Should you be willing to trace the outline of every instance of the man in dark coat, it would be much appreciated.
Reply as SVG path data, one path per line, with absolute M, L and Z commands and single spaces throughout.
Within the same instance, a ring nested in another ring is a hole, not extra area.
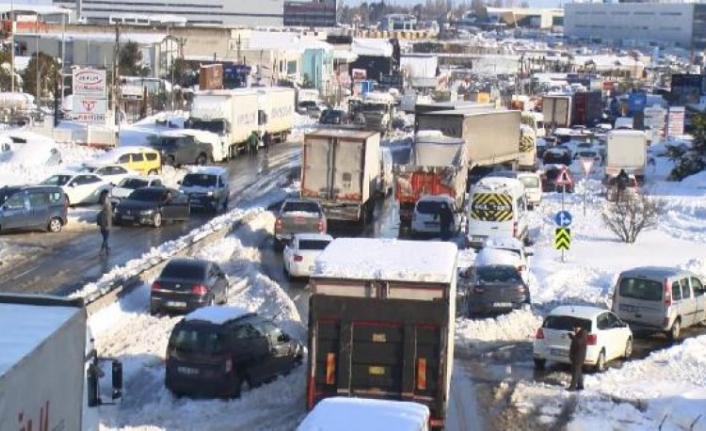
M 573 333 L 569 334 L 571 341 L 569 355 L 571 366 L 572 378 L 568 390 L 584 390 L 583 379 L 583 372 L 582 367 L 585 361 L 587 348 L 587 333 L 582 327 L 576 326 Z
M 447 203 L 441 203 L 440 208 L 439 215 L 441 239 L 444 240 L 448 240 L 451 236 L 450 234 L 453 215 L 449 206 Z
M 107 256 L 110 252 L 110 248 L 108 245 L 113 216 L 112 205 L 107 195 L 106 195 L 103 200 L 101 209 L 97 216 L 97 222 L 103 239 L 100 251 L 100 256 Z
M 622 168 L 616 179 L 616 184 L 618 193 L 617 194 L 617 200 L 619 201 L 623 199 L 626 190 L 629 182 L 629 177 L 625 170 Z
M 266 131 L 263 135 L 262 139 L 265 152 L 265 153 L 269 153 L 269 148 L 271 144 L 272 138 L 270 133 Z

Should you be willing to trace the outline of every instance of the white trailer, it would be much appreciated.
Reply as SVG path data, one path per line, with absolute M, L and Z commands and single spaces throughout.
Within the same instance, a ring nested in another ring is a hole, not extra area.
M 195 93 L 190 113 L 190 118 L 185 125 L 186 128 L 208 131 L 219 135 L 224 146 L 228 151 L 229 157 L 233 157 L 245 148 L 247 138 L 253 131 L 258 132 L 259 128 L 258 119 L 258 103 L 259 95 L 257 91 L 246 89 L 236 89 L 234 90 L 212 90 Z
M 0 294 L 0 390 L 0 431 L 34 430 L 54 430 L 97 431 L 99 426 L 97 406 L 103 404 L 98 386 L 100 371 L 93 340 L 87 325 L 87 315 L 82 300 L 33 295 Z M 122 397 L 122 369 L 119 362 L 113 361 L 112 382 L 112 399 L 116 400 Z
M 258 131 L 261 138 L 267 131 L 272 137 L 272 142 L 284 142 L 294 126 L 295 104 L 295 89 L 284 87 L 267 87 L 257 89 L 258 95 L 258 120 L 259 126 Z
M 625 170 L 627 174 L 634 175 L 639 183 L 643 183 L 646 163 L 647 137 L 644 131 L 624 129 L 610 131 L 607 136 L 606 149 L 605 177 L 606 181 L 611 177 L 618 175 L 621 170 Z

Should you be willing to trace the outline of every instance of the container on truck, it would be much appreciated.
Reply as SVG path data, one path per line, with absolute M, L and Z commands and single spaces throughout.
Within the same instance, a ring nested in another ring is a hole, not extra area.
M 258 96 L 257 108 L 258 112 L 259 136 L 262 137 L 265 132 L 270 133 L 273 143 L 284 142 L 287 138 L 294 126 L 295 108 L 295 92 L 294 88 L 280 87 L 257 88 Z
M 495 165 L 505 163 L 517 163 L 519 159 L 520 125 L 520 111 L 500 110 L 470 109 L 472 110 L 454 110 L 429 112 L 418 115 L 417 119 L 419 130 L 440 130 L 444 135 L 461 138 L 466 142 L 466 152 L 469 169 L 481 165 Z
M 431 112 L 455 110 L 470 110 L 474 109 L 493 110 L 495 109 L 495 105 L 490 103 L 481 103 L 470 101 L 456 101 L 452 102 L 417 103 L 414 110 L 415 116 L 415 132 L 420 130 L 418 119 L 421 114 Z
M 335 130 L 323 129 L 305 135 L 303 146 L 301 178 L 301 197 L 316 200 L 321 204 L 328 220 L 334 220 L 363 223 L 364 224 L 372 220 L 375 203 L 374 197 L 380 188 L 380 134 L 376 132 L 346 129 Z
M 542 112 L 545 124 L 552 129 L 557 128 L 567 128 L 571 126 L 572 102 L 572 97 L 569 95 L 555 95 L 551 96 L 543 96 L 542 101 Z
M 210 64 L 208 65 L 201 65 L 199 72 L 199 90 L 219 90 L 223 88 L 224 80 L 223 64 Z
M 466 146 L 464 139 L 445 136 L 440 132 L 436 131 L 420 131 L 415 137 L 409 164 L 394 164 L 395 188 L 395 197 L 399 205 L 400 221 L 406 225 L 411 221 L 415 205 L 422 196 L 429 195 L 435 196 L 447 195 L 454 200 L 456 208 L 462 210 L 465 204 L 467 173 Z
M 606 184 L 610 178 L 618 175 L 621 170 L 625 170 L 627 174 L 634 175 L 640 185 L 643 183 L 646 163 L 647 159 L 646 153 L 647 149 L 647 136 L 643 131 L 631 130 L 613 130 L 608 133 L 606 144 L 605 179 Z
M 311 291 L 309 314 L 309 343 L 307 407 L 310 411 L 323 399 L 337 396 L 418 402 L 430 409 L 429 425 L 433 428 L 444 428 L 453 366 L 458 248 L 452 243 L 436 241 L 424 242 L 382 239 L 340 238 L 331 242 L 317 259 L 309 284 Z
M 99 384 L 102 362 L 96 355 L 92 336 L 87 325 L 87 314 L 82 300 L 35 295 L 0 294 L 0 401 L 0 431 L 30 430 L 56 430 L 97 431 L 99 427 L 97 406 L 109 403 L 103 401 Z M 112 383 L 110 404 L 122 398 L 122 367 L 120 362 L 112 360 Z
M 597 124 L 601 121 L 603 112 L 602 91 L 586 91 L 584 92 L 577 92 L 573 94 L 572 101 L 572 113 L 571 118 L 572 126 L 583 125 L 581 126 L 591 127 Z
M 220 90 L 200 91 L 195 93 L 190 113 L 190 118 L 185 124 L 185 128 L 209 131 L 218 134 L 223 145 L 227 149 L 229 157 L 234 157 L 244 148 L 248 137 L 253 131 L 257 132 L 259 128 L 258 119 L 258 92 L 247 89 L 237 89 L 233 90 Z

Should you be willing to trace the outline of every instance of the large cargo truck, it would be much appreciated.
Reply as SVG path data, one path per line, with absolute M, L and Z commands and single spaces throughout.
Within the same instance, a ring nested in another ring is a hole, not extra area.
M 376 132 L 347 129 L 334 130 L 330 129 L 322 129 L 305 135 L 302 154 L 301 185 L 301 197 L 315 200 L 320 203 L 328 219 L 366 224 L 373 219 L 376 194 L 380 191 L 381 167 L 380 134 Z
M 99 427 L 97 407 L 103 403 L 99 383 L 101 372 L 99 362 L 87 324 L 87 315 L 82 301 L 55 297 L 31 295 L 0 294 L 0 391 L 0 431 L 35 430 L 56 430 L 97 431 Z M 120 362 L 112 361 L 112 402 L 122 397 L 122 368 Z
M 258 95 L 257 107 L 258 111 L 259 136 L 262 137 L 266 131 L 272 138 L 272 142 L 284 142 L 287 138 L 294 126 L 296 93 L 293 88 L 281 87 L 266 87 L 257 89 Z
M 625 170 L 627 174 L 634 175 L 638 183 L 643 183 L 646 163 L 647 139 L 646 133 L 642 131 L 625 129 L 610 131 L 607 136 L 606 147 L 605 176 L 606 183 L 612 177 L 617 176 L 621 170 Z
M 322 399 L 336 396 L 411 401 L 426 405 L 431 412 L 430 425 L 437 429 L 444 428 L 453 366 L 458 248 L 452 243 L 435 241 L 427 242 L 355 238 L 340 238 L 333 241 L 318 258 L 310 280 L 309 341 L 307 407 L 310 411 Z
M 544 96 L 542 99 L 542 112 L 544 120 L 544 124 L 551 129 L 562 128 L 567 128 L 571 127 L 572 101 L 572 97 L 569 95 L 553 95 L 551 96 Z
M 415 133 L 420 130 L 418 118 L 421 115 L 425 113 L 442 111 L 457 110 L 465 110 L 465 111 L 477 109 L 482 110 L 491 110 L 495 109 L 495 105 L 490 103 L 483 103 L 468 101 L 455 101 L 453 102 L 418 103 L 417 103 L 414 110 L 415 116 Z
M 464 139 L 444 136 L 441 132 L 420 131 L 415 137 L 409 164 L 402 165 L 396 164 L 393 168 L 395 180 L 395 197 L 399 205 L 400 221 L 405 224 L 411 222 L 416 202 L 424 195 L 447 195 L 456 201 L 456 208 L 463 210 L 465 204 L 467 173 L 466 148 Z
M 248 89 L 236 89 L 234 90 L 214 90 L 195 93 L 190 113 L 190 117 L 185 124 L 185 128 L 209 131 L 218 134 L 228 153 L 228 157 L 234 157 L 245 148 L 248 136 L 253 132 L 259 132 L 258 111 L 258 103 L 259 97 L 258 92 Z
M 581 125 L 587 127 L 593 127 L 601 121 L 603 112 L 602 92 L 600 91 L 574 92 L 572 99 L 572 109 L 571 122 L 572 126 Z

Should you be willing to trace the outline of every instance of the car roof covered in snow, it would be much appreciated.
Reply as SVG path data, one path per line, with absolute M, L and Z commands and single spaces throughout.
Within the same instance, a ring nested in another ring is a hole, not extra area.
M 458 247 L 452 243 L 436 241 L 423 242 L 392 239 L 350 238 L 340 238 L 333 241 L 317 258 L 315 268 L 312 274 L 312 278 L 336 278 L 362 280 L 379 280 L 417 282 L 451 283 L 456 274 Z
M 504 249 L 483 248 L 478 252 L 474 261 L 474 266 L 478 267 L 482 266 L 497 265 L 509 265 L 515 267 L 520 263 L 521 259 L 517 254 L 512 251 Z
M 621 274 L 621 277 L 641 277 L 669 277 L 690 272 L 679 268 L 671 267 L 649 266 L 644 266 L 642 267 L 638 267 L 623 271 Z
M 184 321 L 205 321 L 216 325 L 220 325 L 226 322 L 238 319 L 247 315 L 254 314 L 244 308 L 232 306 L 207 306 L 198 308 L 185 316 Z
M 548 315 L 570 316 L 587 319 L 592 319 L 599 314 L 608 311 L 607 309 L 598 307 L 578 305 L 564 305 L 554 308 Z
M 524 185 L 517 178 L 495 177 L 488 176 L 483 178 L 474 186 L 474 190 L 488 192 L 488 191 L 497 192 L 502 192 L 514 190 L 519 193 L 520 192 L 524 193 Z
M 524 250 L 524 244 L 518 239 L 513 237 L 509 237 L 491 236 L 486 239 L 483 244 L 483 248 L 498 249 L 509 249 Z
M 225 168 L 216 166 L 204 166 L 200 167 L 195 167 L 191 168 L 187 174 L 197 174 L 216 175 L 216 176 L 220 175 L 227 174 L 227 170 Z
M 296 431 L 420 431 L 428 421 L 430 413 L 428 407 L 412 402 L 340 397 L 332 397 L 320 401 L 298 427 Z

